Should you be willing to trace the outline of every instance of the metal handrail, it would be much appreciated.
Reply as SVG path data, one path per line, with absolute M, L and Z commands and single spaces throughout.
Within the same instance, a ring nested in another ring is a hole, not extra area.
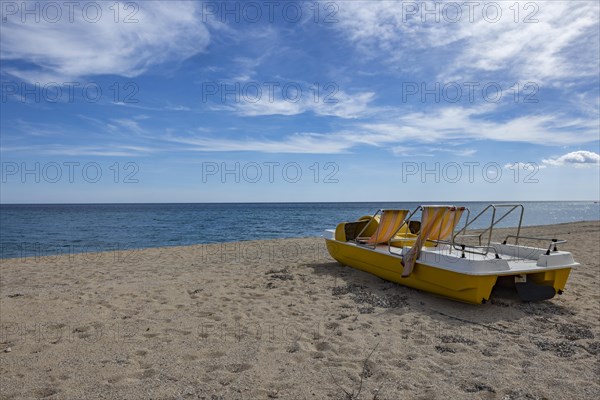
M 550 241 L 550 243 L 546 252 L 544 253 L 549 256 L 551 251 L 558 251 L 557 247 L 555 246 L 558 244 L 562 244 L 567 243 L 567 240 L 561 239 L 551 238 L 547 238 L 533 237 L 525 236 L 507 235 L 502 244 L 506 246 L 508 238 L 513 237 L 517 240 L 515 240 L 515 245 L 516 245 L 519 238 L 524 239 L 533 240 L 537 240 Z
M 523 218 L 524 208 L 522 204 L 491 204 L 486 207 L 470 221 L 459 231 L 453 236 L 453 242 L 456 242 L 456 238 L 459 236 L 468 237 L 478 237 L 479 245 L 487 250 L 481 254 L 487 255 L 491 243 L 493 228 L 516 209 L 519 208 L 521 209 L 515 244 L 518 244 L 518 240 L 520 236 L 520 232 Z M 467 228 L 470 226 L 490 209 L 492 210 L 490 225 L 477 235 L 462 235 L 460 234 L 466 232 Z M 497 208 L 507 208 L 511 208 L 503 214 L 500 218 L 496 219 L 496 214 Z M 489 231 L 487 245 L 482 245 L 482 236 Z M 477 246 L 468 246 L 472 248 Z
M 454 228 L 449 240 L 440 240 L 426 239 L 429 241 L 439 244 L 450 244 L 449 253 L 454 249 L 462 252 L 461 257 L 464 258 L 466 253 L 480 254 L 486 256 L 492 249 L 495 254 L 495 258 L 500 258 L 497 247 L 491 245 L 491 241 L 494 227 L 495 227 L 516 209 L 520 208 L 519 220 L 516 235 L 507 235 L 502 244 L 506 245 L 509 238 L 515 238 L 515 245 L 518 245 L 519 239 L 542 240 L 547 240 L 551 242 L 544 254 L 549 255 L 551 251 L 558 251 L 556 245 L 559 244 L 567 243 L 567 240 L 551 238 L 545 238 L 522 236 L 520 234 L 523 220 L 524 208 L 523 204 L 490 204 L 481 211 L 471 220 L 469 208 L 465 207 L 463 209 L 467 212 L 464 226 L 458 232 L 454 233 Z M 492 212 L 490 224 L 480 234 L 466 234 L 467 229 L 476 221 L 485 214 L 489 209 Z M 417 206 L 406 218 L 394 234 L 388 241 L 388 252 L 397 256 L 392 250 L 392 243 L 395 239 L 395 235 L 399 232 L 403 225 L 411 222 L 413 217 L 418 211 L 422 211 L 424 206 Z M 463 237 L 477 237 L 480 245 L 470 245 L 458 242 L 456 241 L 458 236 Z M 498 208 L 509 208 L 496 219 Z M 482 244 L 482 237 L 488 232 L 487 244 Z M 380 209 L 373 215 L 372 220 L 384 209 Z M 357 238 L 365 231 L 369 223 L 362 229 Z M 485 251 L 475 251 L 475 249 L 485 249 Z M 355 239 L 357 244 L 366 245 L 359 242 Z
M 496 260 L 501 258 L 498 253 L 498 251 L 496 247 L 492 245 L 471 245 L 454 243 L 453 246 L 455 250 L 459 250 L 462 251 L 461 258 L 465 258 L 465 253 L 478 254 L 486 256 L 489 252 L 489 249 L 493 249 Z M 480 249 L 486 249 L 485 253 L 472 250 L 467 250 L 467 248 Z M 461 248 L 457 248 L 458 245 Z
M 470 222 L 469 223 L 470 215 L 470 209 L 466 207 L 464 207 L 464 208 L 467 213 L 466 219 L 465 220 L 465 224 L 461 231 L 466 229 L 466 228 Z M 455 236 L 454 232 L 454 228 L 451 234 L 451 239 L 452 237 L 451 243 L 452 247 L 450 248 L 454 248 L 456 234 Z

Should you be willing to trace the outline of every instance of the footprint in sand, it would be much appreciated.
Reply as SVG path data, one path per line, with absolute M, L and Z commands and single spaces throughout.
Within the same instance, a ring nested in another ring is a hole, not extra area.
M 217 371 L 223 368 L 221 367 L 223 366 L 216 364 L 212 365 L 208 365 L 206 368 L 206 372 L 210 373 L 213 372 Z
M 240 364 L 231 364 L 227 366 L 227 370 L 234 373 L 239 373 L 243 372 L 252 368 L 252 365 L 251 365 L 247 363 L 242 363 Z
M 333 348 L 331 344 L 327 342 L 320 342 L 316 344 L 316 350 L 320 352 L 329 351 L 333 350 Z
M 60 374 L 58 377 L 59 380 L 65 381 L 71 378 L 70 377 L 68 374 Z
M 112 376 L 107 379 L 108 383 L 113 384 L 117 383 L 124 379 L 124 376 L 122 375 L 115 375 L 113 376 Z
M 35 391 L 35 397 L 40 398 L 46 398 L 54 395 L 58 393 L 59 391 L 58 389 L 51 387 L 44 387 L 46 388 L 42 388 Z
M 168 334 L 173 333 L 186 336 L 191 334 L 192 332 L 188 330 L 184 330 L 169 328 L 167 328 L 163 330 L 163 331 Z

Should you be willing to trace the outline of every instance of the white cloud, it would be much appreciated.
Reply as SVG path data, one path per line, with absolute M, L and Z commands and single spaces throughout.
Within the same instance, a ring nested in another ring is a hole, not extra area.
M 301 114 L 307 112 L 311 112 L 321 116 L 334 116 L 346 119 L 352 119 L 372 114 L 377 111 L 369 106 L 376 96 L 373 92 L 364 92 L 351 95 L 343 91 L 329 92 L 315 96 L 313 92 L 305 88 L 295 99 L 296 94 L 288 94 L 288 98 L 281 98 L 281 96 L 271 98 L 265 93 L 256 101 L 249 101 L 243 98 L 239 102 L 221 107 L 217 106 L 217 109 L 225 109 L 233 111 L 242 116 L 285 115 L 289 116 Z
M 469 157 L 477 153 L 477 150 L 473 149 L 448 146 L 448 148 L 424 146 L 407 146 L 401 145 L 399 146 L 394 146 L 390 148 L 391 152 L 396 156 L 416 156 L 433 157 L 442 153 L 450 153 L 455 156 L 462 157 Z
M 191 109 L 190 107 L 182 105 L 167 105 L 166 107 L 165 105 L 165 110 L 174 111 L 190 111 Z
M 354 144 L 350 142 L 340 141 L 336 135 L 332 135 L 312 133 L 297 133 L 279 140 L 261 139 L 223 139 L 207 137 L 192 137 L 170 136 L 165 137 L 166 140 L 186 145 L 185 150 L 209 152 L 248 151 L 267 153 L 296 153 L 319 154 L 331 154 L 347 152 Z
M 68 145 L 53 144 L 40 146 L 9 147 L 5 146 L 0 147 L 0 151 L 8 154 L 18 152 L 23 152 L 28 153 L 35 152 L 35 154 L 54 156 L 95 156 L 118 157 L 126 157 L 143 156 L 155 152 L 155 149 L 142 146 L 114 144 L 109 144 L 102 146 L 90 146 Z
M 512 76 L 524 81 L 532 81 L 552 83 L 552 79 L 569 79 L 588 76 L 597 76 L 599 15 L 597 2 L 558 2 L 534 2 L 527 12 L 521 10 L 519 18 L 521 22 L 515 23 L 509 7 L 513 7 L 512 3 L 503 3 L 503 12 L 513 18 L 504 18 L 494 25 L 481 18 L 475 25 L 466 45 L 452 67 L 457 72 L 464 68 L 470 68 L 491 71 L 508 70 Z M 539 7 L 534 18 L 539 22 L 529 23 L 522 22 L 526 15 L 535 11 Z
M 510 79 L 557 84 L 556 80 L 566 80 L 597 75 L 599 59 L 598 51 L 600 22 L 599 3 L 595 1 L 580 2 L 552 1 L 522 3 L 494 2 L 492 7 L 485 9 L 485 3 L 476 3 L 471 13 L 466 3 L 459 3 L 462 14 L 456 23 L 450 21 L 456 17 L 455 8 L 447 7 L 443 2 L 369 2 L 353 1 L 340 3 L 340 22 L 334 26 L 368 56 L 387 58 L 393 67 L 414 68 L 417 51 L 427 49 L 427 57 L 444 60 L 436 71 L 439 79 L 468 79 L 478 72 L 505 71 Z M 501 17 L 495 23 L 495 6 L 501 6 Z M 424 11 L 437 9 L 437 11 L 429 15 Z M 516 7 L 520 13 L 515 14 Z
M 394 142 L 399 143 L 413 141 L 424 143 L 438 143 L 442 141 L 467 140 L 488 140 L 504 142 L 517 142 L 547 145 L 567 145 L 577 143 L 585 143 L 597 140 L 599 135 L 597 122 L 593 120 L 587 120 L 575 119 L 557 115 L 540 115 L 519 117 L 503 121 L 494 121 L 486 115 L 491 109 L 486 106 L 473 108 L 451 107 L 442 108 L 436 111 L 425 113 L 412 113 L 375 123 L 362 123 L 350 139 L 358 143 L 381 145 Z
M 95 126 L 106 128 L 118 138 L 120 134 L 133 135 L 139 140 L 151 141 L 154 152 L 171 151 L 193 151 L 212 152 L 245 151 L 268 153 L 290 153 L 327 154 L 348 153 L 365 146 L 379 147 L 396 155 L 413 155 L 428 156 L 444 153 L 466 158 L 476 153 L 477 141 L 528 143 L 542 145 L 572 145 L 578 143 L 590 143 L 598 140 L 598 127 L 591 121 L 567 118 L 556 115 L 541 115 L 527 118 L 521 117 L 503 121 L 495 121 L 486 117 L 491 108 L 485 106 L 475 108 L 449 107 L 426 113 L 383 115 L 375 122 L 347 120 L 341 129 L 327 133 L 302 132 L 274 137 L 257 138 L 237 130 L 234 137 L 224 137 L 204 128 L 199 128 L 195 134 L 180 134 L 170 129 L 160 137 L 152 128 L 149 132 L 146 124 L 140 124 L 148 116 L 142 115 L 131 118 L 113 118 L 105 122 L 90 119 Z M 583 165 L 598 164 L 598 153 L 579 151 L 559 157 L 542 161 L 538 167 L 570 164 Z M 124 149 L 109 149 L 116 153 L 130 154 L 132 148 Z M 80 148 L 75 151 L 92 153 L 100 149 Z M 53 150 L 65 153 L 71 148 L 59 146 Z M 518 166 L 525 168 L 525 164 Z
M 111 119 L 112 124 L 107 125 L 113 130 L 120 131 L 124 131 L 135 134 L 140 135 L 144 135 L 145 131 L 140 125 L 138 120 L 127 118 L 121 118 L 117 119 Z
M 484 140 L 500 142 L 514 142 L 547 145 L 562 145 L 593 142 L 598 139 L 598 128 L 593 121 L 572 119 L 554 115 L 540 115 L 532 117 L 520 117 L 505 121 L 494 121 L 485 117 L 490 108 L 484 107 L 474 108 L 451 107 L 428 113 L 411 113 L 399 116 L 383 117 L 380 122 L 358 122 L 349 124 L 344 130 L 324 134 L 310 133 L 298 133 L 276 139 L 262 140 L 238 138 L 232 139 L 212 138 L 205 135 L 192 137 L 170 136 L 164 139 L 189 145 L 189 150 L 208 151 L 244 151 L 294 153 L 343 153 L 363 145 L 389 148 L 395 155 L 411 154 L 429 155 L 436 152 L 446 151 L 461 156 L 468 156 L 474 154 L 473 141 Z M 451 149 L 441 147 L 447 144 L 457 144 Z
M 549 166 L 557 166 L 572 165 L 576 167 L 585 167 L 596 166 L 600 165 L 600 155 L 594 152 L 581 150 L 568 153 L 558 157 L 548 159 L 544 159 L 542 162 Z
M 18 119 L 14 125 L 21 134 L 24 135 L 42 137 L 59 137 L 64 136 L 64 127 L 56 124 L 43 123 L 39 122 L 32 122 Z
M 7 73 L 30 82 L 66 82 L 89 75 L 110 74 L 132 77 L 140 75 L 152 65 L 170 61 L 180 61 L 204 50 L 209 42 L 209 32 L 197 17 L 199 5 L 193 2 L 154 1 L 130 3 L 138 6 L 139 10 L 134 17 L 138 22 L 126 23 L 122 20 L 133 11 L 131 7 L 126 9 L 124 3 L 119 3 L 120 15 L 118 23 L 114 21 L 113 3 L 98 3 L 102 8 L 102 17 L 95 23 L 84 20 L 82 12 L 84 2 L 75 7 L 73 22 L 69 22 L 69 15 L 66 5 L 59 22 L 52 23 L 43 18 L 37 24 L 31 17 L 23 24 L 18 15 L 10 15 L 0 26 L 2 41 L 0 56 L 1 60 L 19 60 L 33 64 L 36 68 L 18 69 L 14 67 L 4 68 Z M 40 2 L 19 3 L 19 7 L 39 7 Z

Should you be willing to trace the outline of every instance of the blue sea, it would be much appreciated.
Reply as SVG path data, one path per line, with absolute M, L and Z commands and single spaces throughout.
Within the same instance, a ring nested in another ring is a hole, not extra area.
M 360 216 L 373 214 L 379 208 L 402 208 L 413 209 L 422 203 L 375 203 L 319 203 L 161 204 L 83 204 L 39 205 L 0 205 L 0 241 L 2 258 L 33 256 L 43 254 L 57 254 L 182 245 L 249 240 L 319 236 L 326 229 L 335 227 L 338 222 L 355 220 Z M 600 205 L 595 202 L 524 202 L 525 210 L 523 225 L 540 225 L 600 219 Z M 490 203 L 462 202 L 471 210 L 471 218 Z M 498 226 L 514 226 L 519 222 L 516 214 Z

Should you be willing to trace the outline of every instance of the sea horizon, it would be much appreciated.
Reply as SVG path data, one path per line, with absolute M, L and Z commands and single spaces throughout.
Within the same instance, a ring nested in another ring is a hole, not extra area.
M 536 226 L 600 220 L 600 204 L 596 201 L 531 201 L 509 202 L 505 201 L 487 202 L 476 201 L 428 202 L 379 202 L 309 202 L 231 203 L 110 203 L 0 204 L 0 234 L 1 258 L 8 258 L 57 254 L 107 251 L 216 243 L 222 243 L 287 238 L 320 237 L 326 229 L 334 229 L 339 222 L 356 220 L 362 216 L 372 215 L 380 208 L 400 208 L 413 210 L 420 205 L 445 203 L 468 206 L 471 220 L 489 204 L 524 204 L 523 226 Z M 518 226 L 519 216 L 516 210 L 499 224 L 498 229 Z M 470 228 L 483 228 L 490 223 L 486 217 L 475 222 Z M 458 225 L 463 226 L 466 217 Z
M 167 205 L 186 204 L 355 204 L 390 203 L 421 203 L 426 204 L 465 203 L 488 203 L 492 204 L 511 203 L 537 203 L 541 202 L 546 203 L 577 202 L 587 202 L 598 203 L 600 199 L 596 200 L 407 200 L 403 201 L 389 200 L 357 201 L 305 201 L 299 202 L 283 201 L 227 202 L 229 201 L 219 202 L 86 202 L 64 203 L 0 203 L 0 206 L 31 205 L 124 205 L 158 205 L 163 204 Z

